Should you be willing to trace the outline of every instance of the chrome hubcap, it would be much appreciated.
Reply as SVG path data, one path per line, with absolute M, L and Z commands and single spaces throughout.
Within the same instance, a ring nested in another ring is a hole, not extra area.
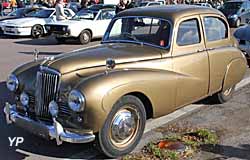
M 89 36 L 85 33 L 84 32 L 83 37 L 84 41 L 88 41 L 89 40 Z
M 42 33 L 42 29 L 39 27 L 35 27 L 33 31 L 33 34 L 37 36 L 38 36 Z
M 137 112 L 137 111 L 132 108 L 128 107 L 124 107 L 124 108 L 118 111 L 113 118 L 110 130 L 110 134 L 111 142 L 117 147 L 121 147 L 125 146 L 131 142 L 135 137 L 138 130 L 139 122 L 139 116 Z

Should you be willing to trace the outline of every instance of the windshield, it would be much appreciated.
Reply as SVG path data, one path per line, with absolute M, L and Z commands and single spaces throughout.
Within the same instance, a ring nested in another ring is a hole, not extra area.
M 18 9 L 8 14 L 8 16 L 15 16 L 20 17 L 24 15 L 24 10 L 26 9 L 21 8 L 23 9 Z
M 230 10 L 239 10 L 241 8 L 242 2 L 227 2 L 229 3 L 225 3 L 223 7 L 223 9 Z
M 94 20 L 96 16 L 98 13 L 98 11 L 86 10 L 88 9 L 84 10 L 86 9 L 80 11 L 71 19 L 75 20 L 84 19 Z
M 148 44 L 161 47 L 165 47 L 169 46 L 170 29 L 170 25 L 168 21 L 154 18 L 140 17 L 131 17 L 127 18 L 124 18 L 116 19 L 111 25 L 105 35 L 104 38 L 103 42 L 105 43 L 112 42 L 110 43 L 119 42 L 131 43 L 144 44 Z
M 46 18 L 49 18 L 50 16 L 54 11 L 55 10 L 49 10 L 43 9 L 41 10 L 35 11 L 27 14 L 26 16 L 29 17 Z

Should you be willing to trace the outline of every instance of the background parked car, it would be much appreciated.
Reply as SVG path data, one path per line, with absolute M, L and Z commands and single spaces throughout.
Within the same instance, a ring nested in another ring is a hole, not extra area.
M 234 36 L 235 36 L 239 43 L 239 47 L 243 52 L 245 55 L 248 62 L 249 68 L 250 66 L 250 25 L 246 25 L 241 27 L 240 27 L 234 32 Z
M 146 7 L 151 6 L 164 5 L 160 2 L 149 1 L 145 1 L 140 3 L 139 2 L 138 7 Z
M 0 23 L 0 26 L 6 35 L 25 36 L 30 36 L 33 38 L 38 38 L 45 35 L 46 33 L 46 29 L 45 31 L 44 25 L 50 22 L 56 21 L 55 13 L 55 9 L 54 8 L 50 8 L 44 9 L 46 8 L 42 8 L 38 10 L 37 10 L 34 12 L 30 12 L 25 18 L 13 19 L 9 20 L 5 20 Z M 69 18 L 75 15 L 75 14 L 72 10 L 65 8 L 64 11 L 65 13 Z
M 213 8 L 211 4 L 207 3 L 194 3 L 194 5 L 202 6 L 207 7 Z
M 90 42 L 93 38 L 99 38 L 103 36 L 111 20 L 115 15 L 115 6 L 113 5 L 105 5 L 101 4 L 99 5 L 94 5 L 89 8 L 85 9 L 83 9 L 80 11 L 71 19 L 63 21 L 59 21 L 50 23 L 45 26 L 49 34 L 53 33 L 53 34 L 56 38 L 59 44 L 60 43 L 64 43 L 66 39 L 72 38 L 77 39 L 79 40 L 81 44 L 86 44 Z
M 234 1 L 229 1 L 224 3 L 224 4 L 219 10 L 226 16 L 231 27 L 238 27 L 242 24 L 248 23 L 250 19 L 250 1 L 248 0 L 232 0 Z
M 66 7 L 70 9 L 76 13 L 81 9 L 81 6 L 79 2 L 69 2 Z

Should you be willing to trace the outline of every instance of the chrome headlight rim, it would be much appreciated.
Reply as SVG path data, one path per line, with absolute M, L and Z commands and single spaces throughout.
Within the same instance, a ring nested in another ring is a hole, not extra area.
M 75 112 L 81 112 L 85 110 L 85 106 L 86 102 L 85 96 L 79 91 L 77 90 L 73 90 L 69 93 L 68 100 L 68 104 L 71 110 Z
M 19 86 L 19 81 L 16 75 L 12 74 L 10 74 L 7 79 L 6 84 L 8 89 L 13 92 L 17 91 L 17 90 Z

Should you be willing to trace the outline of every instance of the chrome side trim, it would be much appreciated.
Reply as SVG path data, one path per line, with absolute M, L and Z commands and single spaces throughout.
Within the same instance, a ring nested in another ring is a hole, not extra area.
M 5 105 L 4 110 L 5 115 L 7 124 L 16 124 L 23 128 L 28 129 L 26 130 L 30 129 L 30 131 L 38 135 L 45 137 L 47 137 L 47 136 L 51 139 L 56 139 L 57 145 L 61 145 L 63 143 L 61 142 L 78 143 L 86 143 L 91 142 L 95 140 L 95 135 L 91 132 L 86 133 L 82 134 L 78 134 L 65 130 L 62 126 L 56 119 L 57 118 L 53 118 L 53 125 L 47 125 L 41 122 L 35 121 L 31 119 L 28 117 L 20 115 L 16 110 L 16 105 L 12 105 L 7 102 Z

